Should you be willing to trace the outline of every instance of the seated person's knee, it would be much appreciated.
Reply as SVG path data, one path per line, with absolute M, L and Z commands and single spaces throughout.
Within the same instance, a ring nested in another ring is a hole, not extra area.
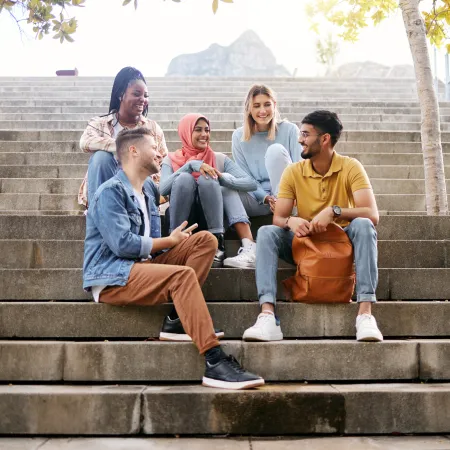
M 176 185 L 188 186 L 195 185 L 195 178 L 189 173 L 180 173 L 174 181 L 173 184 Z
M 210 177 L 206 178 L 206 177 L 202 175 L 200 175 L 197 181 L 199 186 L 201 187 L 210 188 L 220 187 L 219 181 Z
M 116 165 L 115 159 L 113 154 L 112 153 L 107 151 L 99 150 L 100 151 L 95 151 L 92 155 L 89 163 L 92 168 L 93 164 L 94 166 L 99 167 L 110 164 L 115 165 Z
M 277 143 L 270 145 L 267 149 L 265 156 L 266 161 L 269 160 L 277 159 L 278 158 L 282 155 L 289 156 L 289 154 L 286 148 L 282 145 L 278 143 Z

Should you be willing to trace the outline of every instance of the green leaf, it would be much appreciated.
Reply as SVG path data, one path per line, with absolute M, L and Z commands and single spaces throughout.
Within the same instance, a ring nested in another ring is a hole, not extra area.
M 131 0 L 124 0 L 122 4 L 124 6 L 125 6 L 131 2 Z
M 215 15 L 218 9 L 218 0 L 213 0 L 212 7 L 213 12 Z

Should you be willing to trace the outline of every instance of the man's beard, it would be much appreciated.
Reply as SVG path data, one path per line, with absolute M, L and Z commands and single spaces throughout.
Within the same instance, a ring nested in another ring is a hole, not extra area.
M 149 162 L 144 166 L 145 168 L 149 173 L 149 175 L 152 175 L 157 174 L 160 170 L 160 164 L 153 161 L 154 162 Z
M 310 159 L 315 155 L 310 154 L 312 153 L 303 152 L 302 151 L 301 156 L 304 160 L 309 159 Z

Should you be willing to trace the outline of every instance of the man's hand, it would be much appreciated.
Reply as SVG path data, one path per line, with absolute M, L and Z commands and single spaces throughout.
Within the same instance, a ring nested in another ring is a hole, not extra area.
M 272 212 L 272 214 L 275 210 L 276 203 L 277 199 L 275 196 L 269 195 L 267 196 L 266 196 L 264 200 L 264 204 L 268 204 Z
M 194 228 L 194 226 L 192 226 L 185 230 L 186 227 L 188 223 L 187 221 L 184 221 L 180 226 L 174 229 L 170 235 L 171 242 L 173 247 L 175 246 L 189 237 L 192 233 L 192 229 L 196 228 L 197 224 L 196 223 Z
M 205 163 L 203 163 L 200 168 L 200 173 L 208 179 L 208 176 L 212 177 L 210 178 L 216 179 L 221 176 L 221 173 L 216 169 L 209 165 Z
M 310 228 L 311 234 L 321 233 L 326 231 L 328 225 L 334 221 L 334 215 L 332 207 L 327 207 L 323 210 L 313 218 L 310 224 Z
M 310 234 L 310 226 L 311 228 L 310 222 L 304 219 L 297 217 L 290 217 L 287 224 L 289 227 L 294 233 L 296 237 L 304 237 Z

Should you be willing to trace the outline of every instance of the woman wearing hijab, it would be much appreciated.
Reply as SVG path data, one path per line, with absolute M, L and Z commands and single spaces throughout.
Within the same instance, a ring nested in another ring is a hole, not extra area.
M 160 192 L 162 196 L 170 195 L 170 232 L 190 217 L 193 206 L 197 203 L 202 208 L 208 231 L 215 235 L 218 241 L 218 249 L 212 267 L 221 267 L 225 258 L 224 237 L 224 211 L 227 217 L 227 224 L 234 227 L 240 235 L 239 229 L 246 229 L 251 234 L 249 221 L 238 192 L 247 192 L 255 190 L 256 182 L 242 170 L 229 158 L 222 153 L 214 152 L 210 146 L 210 124 L 207 118 L 199 114 L 188 114 L 181 119 L 178 128 L 178 132 L 182 145 L 181 149 L 170 153 L 163 161 L 160 184 Z

